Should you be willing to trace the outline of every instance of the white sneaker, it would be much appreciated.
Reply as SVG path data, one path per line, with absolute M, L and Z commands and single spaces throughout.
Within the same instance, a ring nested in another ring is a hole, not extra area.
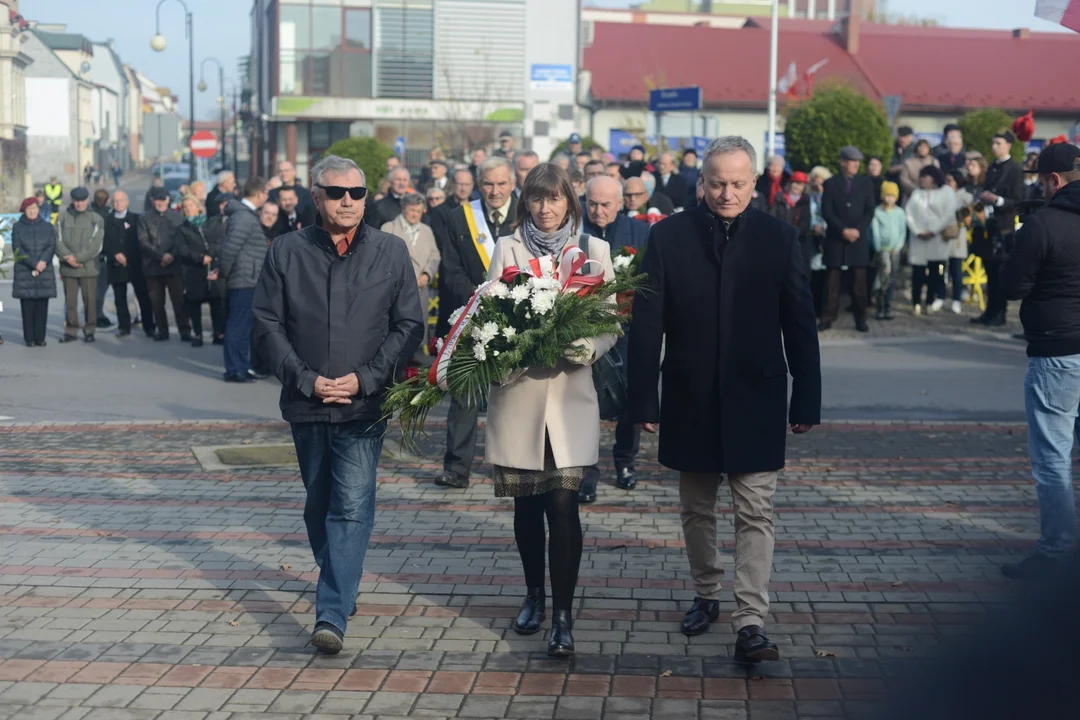
M 944 301 L 940 299 L 937 299 L 929 306 L 928 311 L 930 313 L 935 313 L 939 311 L 944 305 Z
M 955 314 L 961 314 L 962 310 L 961 302 L 957 300 L 954 300 L 951 305 L 951 311 Z
M 921 306 L 917 304 L 913 306 L 912 314 L 915 316 L 920 316 L 922 312 L 921 307 Z

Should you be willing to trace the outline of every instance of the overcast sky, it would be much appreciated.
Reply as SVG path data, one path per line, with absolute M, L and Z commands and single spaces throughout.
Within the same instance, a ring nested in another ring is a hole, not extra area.
M 156 82 L 168 86 L 179 97 L 182 110 L 186 115 L 188 104 L 188 54 L 184 31 L 184 14 L 180 2 L 169 0 L 161 7 L 162 31 L 170 44 L 164 53 L 157 53 L 150 49 L 149 41 L 154 32 L 155 0 L 20 0 L 20 12 L 28 19 L 52 23 L 66 23 L 70 32 L 80 33 L 95 41 L 112 38 L 122 60 L 138 69 Z M 237 61 L 249 51 L 251 2 L 247 0 L 185 0 L 193 15 L 195 35 L 196 83 L 199 76 L 199 64 L 204 57 L 215 56 L 224 66 L 227 79 L 238 78 Z M 1034 18 L 1035 0 L 887 0 L 888 12 L 932 18 L 945 25 L 1009 29 L 1024 26 L 1043 31 L 1061 28 Z M 196 110 L 199 118 L 216 117 L 217 69 L 213 63 L 206 63 L 209 91 L 197 94 Z M 628 6 L 627 0 L 586 0 L 586 4 L 614 7 Z

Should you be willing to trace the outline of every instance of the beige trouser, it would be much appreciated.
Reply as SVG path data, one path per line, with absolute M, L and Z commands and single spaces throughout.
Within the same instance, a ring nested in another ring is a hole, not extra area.
M 774 546 L 773 497 L 776 488 L 777 472 L 730 474 L 728 478 L 735 514 L 735 571 L 734 594 L 737 609 L 732 613 L 732 622 L 737 630 L 749 625 L 763 625 L 769 608 L 768 587 L 771 571 Z M 723 476 L 718 473 L 685 473 L 680 473 L 681 518 L 685 544 L 697 595 L 708 600 L 719 599 L 724 571 L 717 546 L 716 515 L 717 490 Z

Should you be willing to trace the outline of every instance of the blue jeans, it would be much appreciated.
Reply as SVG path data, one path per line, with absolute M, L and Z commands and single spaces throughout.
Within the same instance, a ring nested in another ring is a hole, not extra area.
M 253 306 L 254 288 L 230 289 L 228 293 L 228 304 L 223 351 L 226 377 L 246 377 L 251 367 L 250 358 L 251 339 L 253 327 Z
M 291 427 L 302 477 L 307 494 L 304 515 L 310 545 L 320 572 L 316 594 L 316 622 L 330 622 L 344 633 L 357 594 L 365 557 L 374 524 L 376 492 L 376 473 L 386 425 L 369 421 L 353 421 L 344 423 L 294 423 Z
M 951 283 L 952 283 L 952 300 L 959 301 L 962 299 L 963 287 L 963 264 L 966 260 L 962 258 L 950 257 L 948 270 Z
M 1056 560 L 1066 560 L 1071 557 L 1077 536 L 1071 464 L 1074 439 L 1080 432 L 1080 355 L 1029 358 L 1025 379 L 1025 396 L 1029 435 L 1029 450 L 1039 503 L 1041 532 L 1037 547 L 1039 553 Z

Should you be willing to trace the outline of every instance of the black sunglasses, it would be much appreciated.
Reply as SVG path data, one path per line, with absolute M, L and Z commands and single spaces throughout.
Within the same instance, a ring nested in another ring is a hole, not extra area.
M 347 192 L 352 200 L 359 200 L 365 197 L 367 193 L 367 187 L 361 187 L 326 186 L 316 183 L 316 187 L 321 188 L 329 199 L 334 200 L 341 200 Z

